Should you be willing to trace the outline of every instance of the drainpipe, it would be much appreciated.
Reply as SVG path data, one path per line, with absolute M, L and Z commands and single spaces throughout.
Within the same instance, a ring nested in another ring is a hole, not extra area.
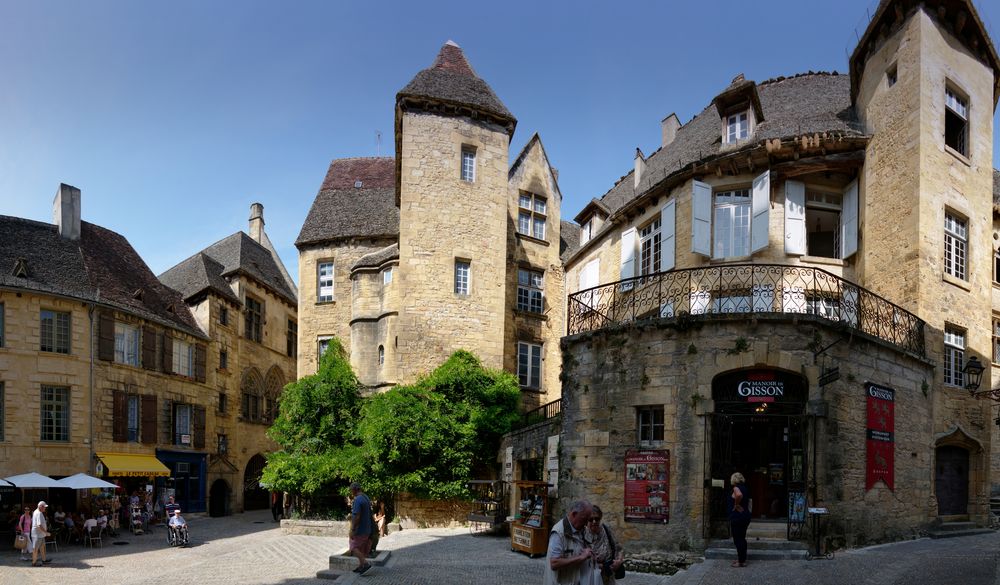
M 91 303 L 88 310 L 89 324 L 90 357 L 89 372 L 89 402 L 90 406 L 89 419 L 89 447 L 90 455 L 87 461 L 87 466 L 86 473 L 90 474 L 95 455 L 94 448 L 94 405 L 93 401 L 94 395 L 94 370 L 95 362 L 93 333 L 94 335 L 94 315 L 96 308 L 95 304 Z

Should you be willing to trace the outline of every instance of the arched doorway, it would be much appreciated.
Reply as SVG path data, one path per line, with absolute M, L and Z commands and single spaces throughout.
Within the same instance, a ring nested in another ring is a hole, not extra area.
M 969 451 L 959 446 L 947 445 L 936 448 L 935 487 L 939 516 L 967 515 L 968 511 L 969 469 Z
M 243 485 L 244 503 L 244 510 L 252 510 L 267 509 L 269 506 L 269 492 L 260 486 L 260 480 L 266 461 L 262 455 L 256 454 L 248 461 L 245 472 Z
M 212 483 L 210 490 L 209 513 L 211 517 L 219 517 L 229 515 L 230 511 L 230 489 L 227 482 L 222 479 L 218 479 Z

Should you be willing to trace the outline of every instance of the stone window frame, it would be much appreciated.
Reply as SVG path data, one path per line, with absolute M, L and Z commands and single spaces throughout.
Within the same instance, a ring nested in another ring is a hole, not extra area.
M 245 301 L 245 326 L 244 337 L 249 340 L 259 343 L 263 343 L 263 332 L 265 309 L 265 305 L 263 300 L 247 294 Z
M 69 355 L 71 351 L 72 318 L 70 312 L 51 309 L 41 309 L 39 312 L 40 326 L 39 343 L 40 351 L 50 353 L 57 353 Z M 46 325 L 47 315 L 50 323 Z
M 219 357 L 219 369 L 224 370 L 228 370 L 228 349 L 225 347 L 220 348 Z
M 638 257 L 640 262 L 639 275 L 644 276 L 658 273 L 662 256 L 662 237 L 663 233 L 661 216 L 657 214 L 656 216 L 637 230 L 637 236 Z
M 524 341 L 517 341 L 517 373 L 519 384 L 522 389 L 537 391 L 541 391 L 543 376 L 544 347 L 542 342 Z M 527 349 L 527 360 L 525 363 L 526 372 L 522 372 L 522 349 Z M 537 355 L 537 374 L 533 370 L 533 366 L 532 361 Z
M 324 342 L 328 342 L 335 338 L 335 335 L 329 334 L 331 335 L 317 335 L 316 341 L 317 353 L 317 362 L 319 362 L 326 350 L 324 347 Z M 326 347 L 328 348 L 329 344 L 327 343 Z
M 950 209 L 945 209 L 943 241 L 944 243 L 943 258 L 945 274 L 963 281 L 968 281 L 969 237 L 968 239 L 969 221 L 965 216 Z
M 824 186 L 805 184 L 804 195 L 804 209 L 806 240 L 806 256 L 836 259 L 843 259 L 843 242 L 841 242 L 841 231 L 843 211 L 843 193 Z M 836 225 L 833 231 L 834 237 L 834 256 L 822 256 L 815 250 L 809 250 L 809 235 L 816 231 L 814 226 L 818 223 L 817 213 L 828 213 L 836 215 Z
M 175 445 L 191 447 L 194 442 L 194 406 L 189 403 L 183 403 L 177 402 L 172 405 L 173 411 L 173 423 L 171 431 L 173 440 L 171 444 Z M 183 435 L 188 435 L 189 439 L 187 443 L 183 442 Z M 182 427 L 182 423 L 186 421 L 186 426 Z M 186 419 L 182 414 L 186 412 Z
M 959 88 L 952 80 L 947 80 L 945 84 L 944 106 L 944 125 L 943 142 L 946 150 L 966 160 L 971 159 L 970 109 L 970 99 L 968 93 Z
M 317 297 L 317 303 L 322 303 L 333 302 L 335 299 L 335 261 L 332 259 L 322 259 L 317 262 L 316 276 L 317 274 L 317 287 L 316 291 Z M 324 275 L 324 266 L 329 266 L 330 270 L 328 275 Z M 326 277 L 329 277 L 329 284 L 324 284 Z M 329 288 L 329 294 L 324 294 L 325 288 Z
M 516 310 L 537 314 L 543 314 L 545 305 L 544 282 L 544 271 L 535 269 L 530 267 L 518 267 L 518 280 L 516 298 Z
M 471 276 L 472 272 L 471 268 L 472 260 L 461 258 L 456 258 L 454 262 L 454 294 L 461 296 L 471 296 Z
M 642 446 L 649 445 L 657 445 L 662 443 L 664 439 L 664 405 L 641 405 L 635 407 L 636 411 L 636 436 L 638 444 Z
M 217 412 L 221 414 L 227 414 L 228 410 L 228 394 L 223 391 L 218 392 Z
M 964 388 L 964 376 L 963 370 L 967 330 L 946 322 L 944 329 L 943 358 L 943 365 L 942 372 L 944 385 L 954 387 Z
M 120 321 L 116 321 L 114 327 L 114 363 L 136 367 L 140 367 L 141 345 L 141 336 L 142 332 L 140 327 L 136 325 Z
M 752 246 L 752 216 L 753 190 L 752 186 L 739 187 L 731 186 L 713 192 L 712 201 L 712 238 L 711 247 L 713 259 L 748 257 Z M 722 224 L 719 213 L 724 210 L 737 210 L 737 208 L 745 208 L 745 248 L 740 254 L 735 248 L 736 217 L 735 213 L 730 213 L 729 224 L 731 235 L 727 251 L 723 252 L 720 248 L 719 230 Z M 726 199 L 720 202 L 720 198 Z
M 384 345 L 379 345 L 377 351 L 378 367 L 381 368 L 384 366 L 385 356 L 385 352 Z
M 54 443 L 66 443 L 70 442 L 71 390 L 69 386 L 41 385 L 40 397 L 40 441 Z
M 751 131 L 751 119 L 749 107 L 734 111 L 726 115 L 723 122 L 725 131 L 723 137 L 723 144 L 735 144 L 750 137 Z
M 224 306 L 220 306 L 219 315 L 219 324 L 223 326 L 228 326 L 229 322 L 229 315 L 228 308 Z
M 141 431 L 140 433 L 142 401 L 140 395 L 133 393 L 128 393 L 126 396 L 126 442 L 138 443 L 141 439 Z
M 476 180 L 476 171 L 477 149 L 474 145 L 462 144 L 460 151 L 460 179 L 465 182 L 473 184 Z
M 548 201 L 546 197 L 531 192 L 521 191 L 518 196 L 518 211 L 517 234 L 546 242 L 548 211 Z
M 292 319 L 287 319 L 286 340 L 286 353 L 288 357 L 297 358 L 297 322 Z
M 898 67 L 897 62 L 894 62 L 886 68 L 886 72 L 885 76 L 887 89 L 893 87 L 898 81 Z
M 382 281 L 383 287 L 387 286 L 391 284 L 393 279 L 393 269 L 391 266 L 382 270 Z
M 172 355 L 172 373 L 188 377 L 194 377 L 194 344 L 178 339 L 172 339 L 171 349 Z

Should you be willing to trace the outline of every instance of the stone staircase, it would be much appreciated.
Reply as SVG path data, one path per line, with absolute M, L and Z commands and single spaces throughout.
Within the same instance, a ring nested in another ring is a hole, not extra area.
M 804 560 L 808 558 L 808 545 L 803 542 L 787 540 L 787 525 L 783 522 L 752 522 L 747 534 L 748 546 L 748 561 L 773 560 Z M 706 559 L 715 559 L 736 560 L 737 556 L 736 550 L 731 539 L 711 541 L 703 554 Z
M 992 529 L 979 527 L 974 523 L 965 519 L 959 520 L 943 520 L 928 531 L 928 536 L 933 539 L 947 538 L 983 534 L 993 532 Z M 991 513 L 993 504 L 991 497 Z
M 329 569 L 318 571 L 316 575 L 318 579 L 323 579 L 330 580 L 340 585 L 349 585 L 362 576 L 352 571 L 357 567 L 357 559 L 350 555 L 350 551 L 346 551 L 339 555 L 331 555 L 329 558 Z M 381 550 L 376 553 L 376 556 L 368 559 L 368 562 L 373 565 L 373 571 L 377 571 L 381 567 L 385 566 L 391 556 L 391 552 L 387 550 Z

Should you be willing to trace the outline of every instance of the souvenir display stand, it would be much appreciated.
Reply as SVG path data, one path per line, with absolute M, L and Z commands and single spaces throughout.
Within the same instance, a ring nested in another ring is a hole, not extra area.
M 511 549 L 527 553 L 531 556 L 547 554 L 548 536 L 550 528 L 550 516 L 548 490 L 551 484 L 539 481 L 514 481 L 518 509 L 511 525 Z
M 467 518 L 470 524 L 470 529 L 472 533 L 492 532 L 502 527 L 506 519 L 506 491 L 504 482 L 500 480 L 475 480 L 468 482 L 469 489 L 473 496 L 473 507 Z

